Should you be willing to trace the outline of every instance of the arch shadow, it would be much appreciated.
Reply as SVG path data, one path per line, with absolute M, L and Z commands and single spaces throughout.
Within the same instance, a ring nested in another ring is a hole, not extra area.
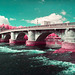
M 28 40 L 23 36 L 27 35 L 23 32 L 19 33 L 15 41 L 16 44 L 26 44 L 26 40 Z
M 4 37 L 4 42 L 9 43 L 9 39 L 11 38 L 10 34 L 6 34 L 5 39 Z
M 38 37 L 36 41 L 45 41 L 45 38 L 50 34 L 54 32 L 46 32 L 44 33 L 43 33 Z
M 24 33 L 19 33 L 16 39 L 17 40 L 25 40 L 24 37 L 26 34 Z
M 50 34 L 53 32 L 44 32 L 46 33 L 42 33 L 36 40 L 36 44 L 34 45 L 38 45 L 37 46 L 44 49 L 48 47 L 46 47 L 46 42 L 45 38 Z

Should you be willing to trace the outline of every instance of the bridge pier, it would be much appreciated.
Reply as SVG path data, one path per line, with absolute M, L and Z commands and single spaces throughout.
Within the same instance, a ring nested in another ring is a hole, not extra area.
M 28 41 L 27 39 L 26 44 L 26 46 L 45 46 L 46 44 L 46 42 L 42 41 Z
M 15 36 L 14 32 L 11 32 L 11 39 L 9 39 L 9 43 L 11 44 L 15 44 Z
M 27 40 L 26 42 L 26 46 L 35 46 L 35 41 L 29 41 Z
M 63 43 L 62 44 L 62 48 L 67 49 L 75 49 L 75 35 L 74 30 L 66 30 L 65 35 L 65 39 Z
M 9 39 L 9 44 L 25 44 L 26 41 L 25 39 L 23 39 L 24 38 L 23 36 L 19 36 L 19 39 L 17 39 L 18 35 L 20 34 L 14 32 L 11 32 L 11 38 Z M 22 38 L 23 37 L 23 38 Z
M 35 34 L 38 32 L 34 31 L 28 31 L 28 40 L 26 42 L 26 46 L 43 46 L 47 43 L 44 41 L 36 41 L 36 40 L 40 34 Z
M 0 41 L 2 43 L 10 41 L 7 39 L 5 39 L 6 34 L 5 36 L 5 34 L 1 34 Z
M 28 31 L 28 40 L 26 42 L 26 46 L 35 46 L 35 32 L 33 31 Z
M 2 42 L 0 43 L 4 42 L 4 34 L 1 34 L 0 42 Z

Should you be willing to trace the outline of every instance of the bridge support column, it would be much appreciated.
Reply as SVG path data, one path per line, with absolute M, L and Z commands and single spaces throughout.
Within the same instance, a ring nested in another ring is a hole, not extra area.
M 1 34 L 0 42 L 2 43 L 5 42 L 5 38 L 4 40 L 5 36 L 4 34 Z
M 65 38 L 64 36 L 65 39 L 63 43 L 62 44 L 62 48 L 67 49 L 75 49 L 75 34 L 74 30 L 66 30 L 65 33 Z
M 15 44 L 15 36 L 14 32 L 11 32 L 11 39 L 9 39 L 9 43 L 11 44 Z
M 26 42 L 26 46 L 35 46 L 35 31 L 28 31 L 28 40 Z
M 26 42 L 26 46 L 43 46 L 47 43 L 43 41 L 36 41 L 36 40 L 40 34 L 40 33 L 35 32 L 37 31 L 28 31 L 28 40 Z

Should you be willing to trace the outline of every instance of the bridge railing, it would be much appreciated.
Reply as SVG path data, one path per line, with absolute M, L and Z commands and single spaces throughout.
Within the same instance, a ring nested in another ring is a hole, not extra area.
M 65 26 L 69 26 L 67 25 L 71 26 L 69 25 L 75 25 L 75 22 L 70 22 L 72 23 L 66 23 L 56 24 L 44 25 L 32 26 L 20 28 L 10 29 L 9 30 L 22 29 L 28 28 L 32 28 L 45 27 L 58 27 L 62 26 L 60 27 Z M 4 30 L 2 31 L 6 31 L 8 30 Z
M 71 22 L 73 23 L 68 23 L 56 24 L 45 25 L 33 26 L 26 27 L 26 28 L 30 28 L 39 27 L 46 27 L 55 26 L 59 26 L 66 25 L 64 26 L 71 25 L 75 25 L 75 22 Z
M 41 27 L 48 26 L 59 26 L 66 25 L 64 26 L 69 25 L 75 25 L 75 22 L 71 22 L 73 23 L 67 23 L 55 24 L 45 25 L 41 25 Z
M 71 22 L 73 23 L 68 23 L 56 24 L 45 25 L 33 26 L 25 27 L 28 28 L 33 28 L 36 27 L 34 28 L 41 27 L 48 27 L 59 26 L 64 26 L 71 25 L 75 25 L 75 22 Z

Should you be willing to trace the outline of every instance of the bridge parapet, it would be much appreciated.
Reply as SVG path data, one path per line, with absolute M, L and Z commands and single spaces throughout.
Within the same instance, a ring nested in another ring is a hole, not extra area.
M 71 22 L 73 23 L 66 23 L 56 24 L 44 25 L 35 26 L 23 27 L 25 28 L 29 28 L 40 27 L 48 27 L 56 26 L 60 26 L 64 25 L 62 26 L 66 25 L 64 26 L 71 25 L 75 25 L 75 22 Z
M 44 30 L 57 29 L 62 29 L 71 28 L 75 28 L 75 22 L 71 22 L 73 23 L 68 23 L 56 24 L 45 25 L 33 26 L 26 27 L 13 29 L 5 30 L 0 32 L 0 34 L 5 33 L 11 32 L 14 31 L 12 32 L 21 31 L 27 31 L 28 32 L 30 30 Z

